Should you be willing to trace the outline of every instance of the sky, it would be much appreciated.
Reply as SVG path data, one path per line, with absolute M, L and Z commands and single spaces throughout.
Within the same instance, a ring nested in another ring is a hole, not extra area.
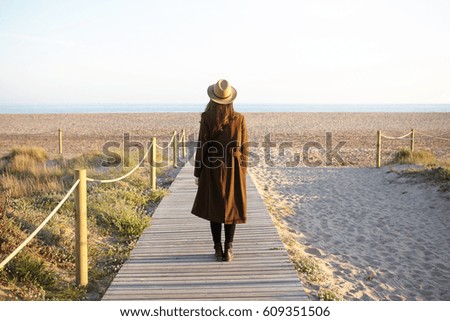
M 68 1 L 0 0 L 0 104 L 183 103 L 206 103 L 206 87 L 220 79 L 227 79 L 238 91 L 236 102 L 274 104 L 431 104 L 450 104 L 450 0 L 258 0 L 201 0 L 122 0 Z

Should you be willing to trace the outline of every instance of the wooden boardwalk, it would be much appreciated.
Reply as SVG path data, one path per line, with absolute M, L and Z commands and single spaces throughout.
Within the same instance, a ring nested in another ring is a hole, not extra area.
M 196 191 L 193 176 L 193 167 L 187 163 L 180 171 L 170 188 L 170 194 L 163 199 L 154 213 L 150 227 L 144 231 L 130 257 L 124 264 L 105 294 L 102 300 L 308 300 L 306 295 L 266 208 L 251 178 L 247 175 L 248 220 L 247 224 L 237 226 L 233 246 L 234 258 L 233 262 L 217 262 L 214 257 L 213 244 L 208 221 L 198 218 L 190 213 Z

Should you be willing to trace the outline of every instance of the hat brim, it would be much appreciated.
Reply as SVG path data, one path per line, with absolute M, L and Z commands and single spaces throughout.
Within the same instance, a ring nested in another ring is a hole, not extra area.
M 210 85 L 212 86 L 209 86 L 207 91 L 208 95 L 212 101 L 213 101 L 220 104 L 228 104 L 232 102 L 233 102 L 237 95 L 237 92 L 234 87 L 231 86 L 231 91 L 232 91 L 229 97 L 225 98 L 222 98 L 215 95 L 214 90 L 214 85 Z

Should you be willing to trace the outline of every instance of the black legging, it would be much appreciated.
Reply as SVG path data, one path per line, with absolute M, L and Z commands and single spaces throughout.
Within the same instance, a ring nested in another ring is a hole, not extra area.
M 221 237 L 222 223 L 212 222 L 211 220 L 210 225 L 214 243 L 220 243 L 221 241 Z M 237 224 L 224 224 L 225 228 L 225 242 L 233 242 L 236 225 Z

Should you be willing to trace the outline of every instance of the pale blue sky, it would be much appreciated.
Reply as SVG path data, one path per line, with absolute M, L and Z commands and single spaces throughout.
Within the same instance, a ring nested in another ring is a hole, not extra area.
M 220 78 L 227 78 L 238 90 L 237 102 L 246 103 L 450 103 L 450 0 L 293 0 L 259 1 L 247 0 L 225 1 L 205 0 L 117 1 L 89 0 L 65 1 L 0 0 L 0 104 L 19 103 L 202 103 L 207 101 L 206 87 Z

